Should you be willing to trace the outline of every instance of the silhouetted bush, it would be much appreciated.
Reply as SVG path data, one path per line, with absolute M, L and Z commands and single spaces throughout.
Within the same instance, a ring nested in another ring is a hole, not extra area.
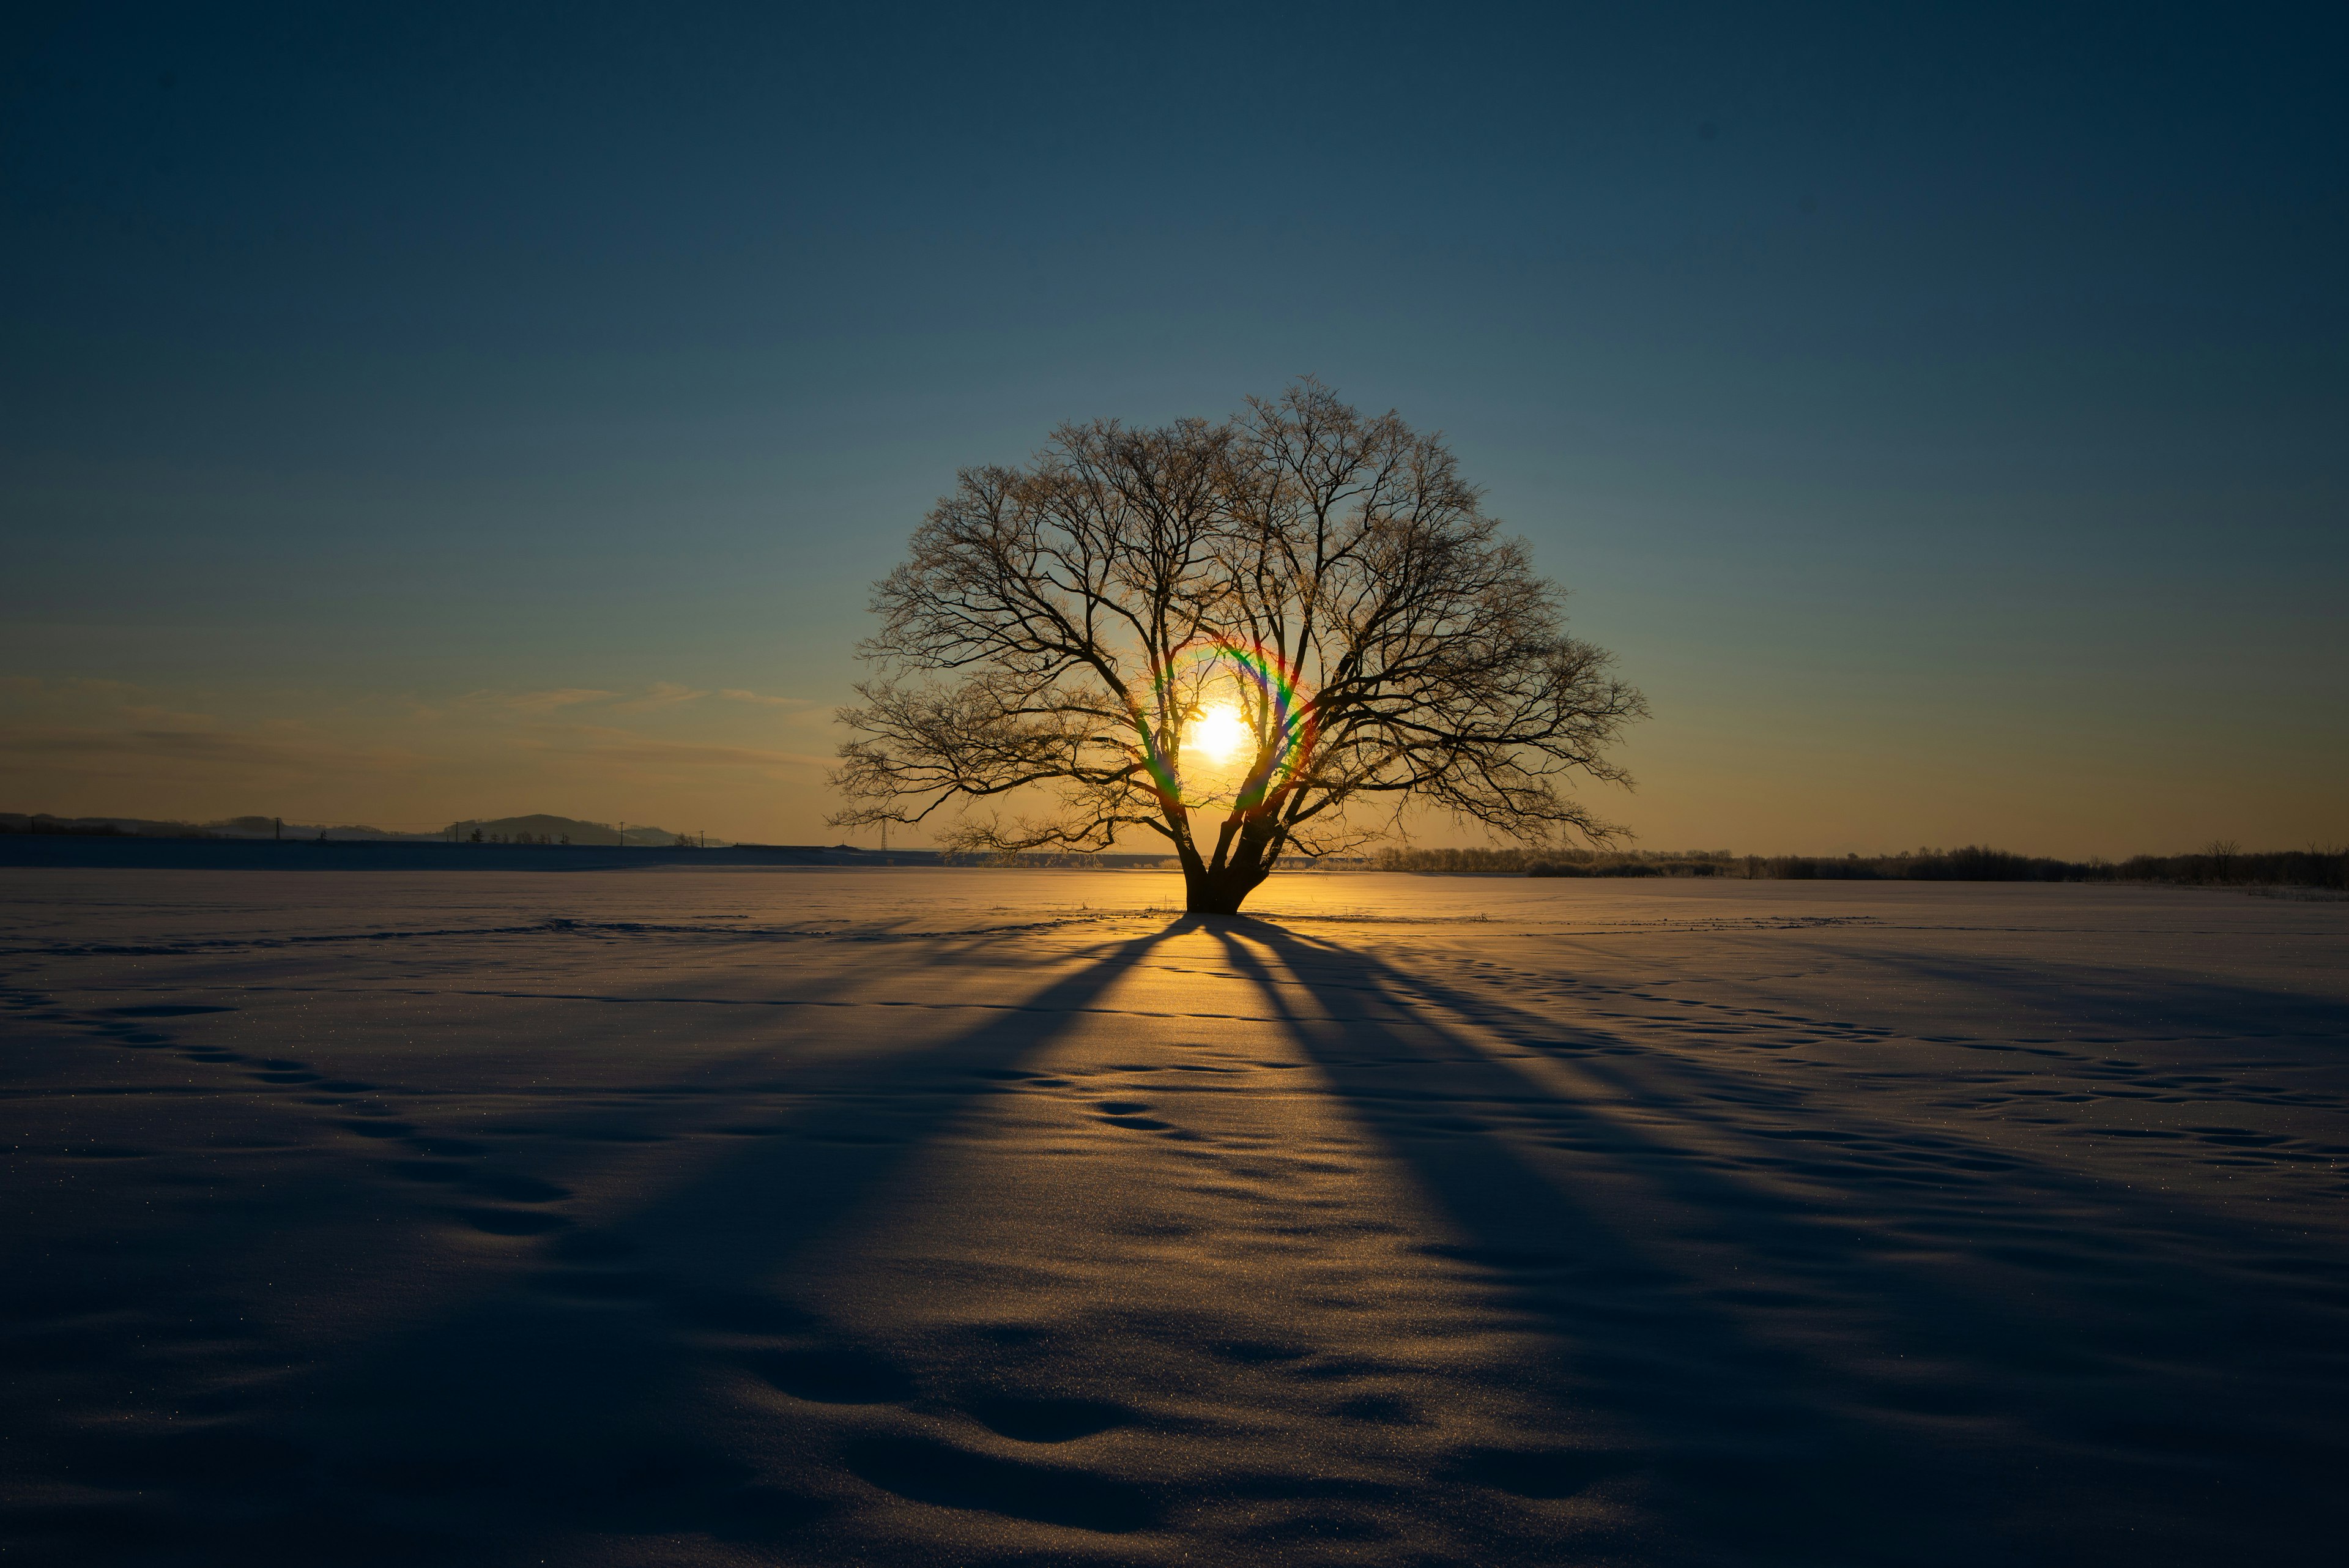
M 2315 847 L 2299 851 L 2241 853 L 2230 846 L 2214 846 L 2201 853 L 2169 857 L 2137 856 L 2107 869 L 2112 879 L 2164 881 L 2193 885 L 2271 885 L 2349 889 L 2349 849 Z
M 1731 874 L 1735 860 L 1725 851 L 1679 852 L 1597 851 L 1583 849 L 1471 848 L 1386 848 L 1375 858 L 1376 868 L 1391 871 L 1450 874 L 1506 874 L 1538 877 L 1653 877 L 1721 876 Z
M 109 822 L 80 822 L 41 816 L 28 818 L 17 816 L 0 820 L 0 833 L 88 836 L 126 836 L 123 829 Z
M 1930 853 L 1909 857 L 1905 875 L 1914 879 L 1982 881 L 2026 881 L 2082 880 L 2087 877 L 2089 867 L 2044 857 L 2033 858 L 1975 845 L 1945 853 Z
M 1526 873 L 1545 853 L 1515 848 L 1474 848 L 1386 849 L 1379 857 L 1380 869 L 1421 872 L 1508 874 Z
M 0 833 L 107 836 L 209 838 L 216 836 L 194 825 L 177 821 L 153 821 L 126 818 L 60 818 L 46 814 L 26 815 L 0 813 Z
M 2137 856 L 2117 865 L 2096 857 L 2079 862 L 2025 856 L 1977 845 L 1950 850 L 1924 849 L 1876 857 L 1734 857 L 1726 852 L 1611 852 L 1482 848 L 1387 849 L 1377 857 L 1377 868 L 1391 871 L 1460 874 L 1519 874 L 1538 877 L 1741 877 L 1749 879 L 1910 880 L 1996 882 L 2125 881 L 2224 886 L 2299 886 L 2337 889 L 2349 888 L 2349 849 L 2317 846 L 2304 851 L 2244 853 L 2232 844 L 2216 844 L 2197 854 L 2168 857 Z

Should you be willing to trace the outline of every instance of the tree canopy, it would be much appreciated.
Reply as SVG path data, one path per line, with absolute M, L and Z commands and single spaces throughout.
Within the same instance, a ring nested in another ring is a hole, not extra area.
M 914 535 L 907 556 L 874 590 L 881 629 L 860 650 L 878 670 L 840 717 L 854 732 L 833 781 L 849 801 L 835 826 L 929 822 L 947 847 L 978 851 L 1101 850 L 1137 829 L 1168 840 L 1184 867 L 1192 909 L 1232 911 L 1285 856 L 1339 853 L 1392 830 L 1406 805 L 1416 800 L 1525 843 L 1571 834 L 1601 844 L 1619 834 L 1560 787 L 1570 777 L 1629 784 L 1605 753 L 1646 703 L 1613 673 L 1611 655 L 1565 633 L 1561 589 L 1536 574 L 1524 543 L 1503 535 L 1439 437 L 1414 432 L 1394 413 L 1369 418 L 1309 380 L 1231 419 L 1133 430 L 1111 420 L 1063 425 L 1027 465 L 968 468 Z

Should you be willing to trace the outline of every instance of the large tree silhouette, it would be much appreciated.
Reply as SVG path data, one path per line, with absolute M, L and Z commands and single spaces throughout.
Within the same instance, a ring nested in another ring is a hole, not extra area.
M 1164 837 L 1181 860 L 1191 909 L 1231 913 L 1287 854 L 1329 855 L 1385 833 L 1413 799 L 1527 843 L 1566 832 L 1603 843 L 1618 833 L 1558 787 L 1568 775 L 1628 784 L 1603 752 L 1646 706 L 1612 671 L 1609 654 L 1564 634 L 1559 589 L 1535 575 L 1524 544 L 1502 537 L 1440 438 L 1414 433 L 1393 413 L 1369 419 L 1309 380 L 1221 424 L 1192 420 L 1149 431 L 1103 421 L 1063 426 L 1029 465 L 968 469 L 914 535 L 907 559 L 875 587 L 881 630 L 860 649 L 881 671 L 840 716 L 855 732 L 832 781 L 850 801 L 834 826 L 931 822 L 946 846 L 961 851 L 1099 850 L 1138 829 Z

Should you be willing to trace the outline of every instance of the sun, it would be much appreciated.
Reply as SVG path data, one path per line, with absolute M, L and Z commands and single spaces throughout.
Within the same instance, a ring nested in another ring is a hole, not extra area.
M 1206 709 L 1193 721 L 1188 738 L 1190 745 L 1213 763 L 1227 763 L 1238 756 L 1254 738 L 1246 719 L 1234 708 L 1220 705 Z

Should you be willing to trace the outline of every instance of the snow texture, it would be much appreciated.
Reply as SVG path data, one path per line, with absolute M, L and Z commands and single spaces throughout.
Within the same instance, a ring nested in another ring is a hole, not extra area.
M 1280 877 L 1242 918 L 1181 917 L 1176 879 L 1151 873 L 889 870 L 371 873 L 22 869 L 0 874 L 7 1210 L 0 1553 L 21 1563 L 1951 1563 L 2310 1562 L 2328 1554 L 2349 1392 L 2349 1252 L 2344 1243 L 2349 906 L 2144 888 Z

